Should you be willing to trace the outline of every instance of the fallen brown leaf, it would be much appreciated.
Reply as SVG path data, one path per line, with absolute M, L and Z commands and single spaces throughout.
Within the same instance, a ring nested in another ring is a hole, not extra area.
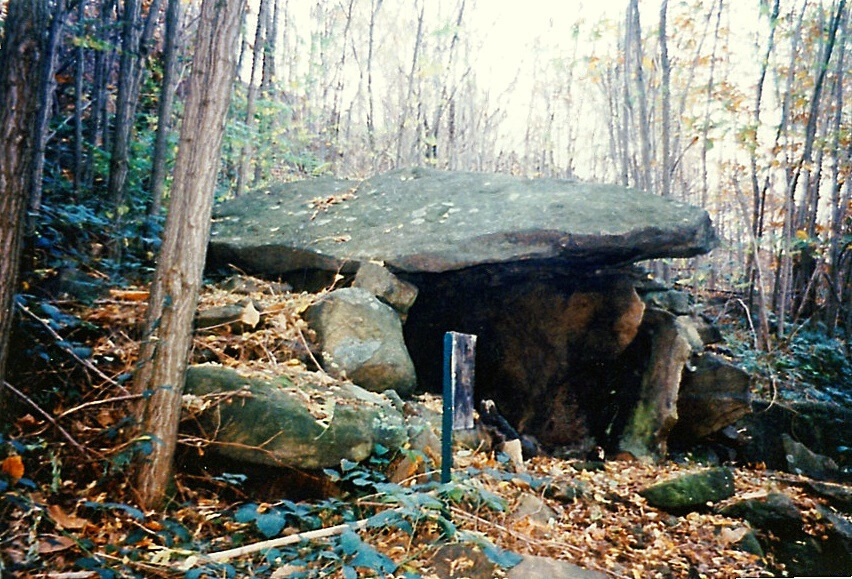
M 148 290 L 118 289 L 110 289 L 109 292 L 111 297 L 117 300 L 130 301 L 147 301 L 149 297 L 149 293 Z
M 41 555 L 63 551 L 76 545 L 75 541 L 69 537 L 54 535 L 44 535 L 40 537 L 38 545 L 38 551 Z
M 56 524 L 59 529 L 72 529 L 77 530 L 85 528 L 90 523 L 87 519 L 71 514 L 67 514 L 59 505 L 54 504 L 47 506 L 47 513 Z

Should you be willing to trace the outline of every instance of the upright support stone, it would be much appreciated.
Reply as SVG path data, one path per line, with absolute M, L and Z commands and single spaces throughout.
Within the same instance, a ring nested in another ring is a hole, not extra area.
M 473 429 L 473 407 L 474 367 L 476 335 L 448 332 L 444 336 L 444 366 L 442 432 L 442 483 L 450 482 L 452 465 L 452 448 L 453 430 Z

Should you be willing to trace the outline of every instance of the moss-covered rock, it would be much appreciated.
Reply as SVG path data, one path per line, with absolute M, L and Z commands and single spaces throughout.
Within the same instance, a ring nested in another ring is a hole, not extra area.
M 369 392 L 351 383 L 343 383 L 330 386 L 310 385 L 296 386 L 283 377 L 272 380 L 245 377 L 233 370 L 211 365 L 191 366 L 187 372 L 185 394 L 197 396 L 233 393 L 233 396 L 221 396 L 218 403 L 200 412 L 197 419 L 206 434 L 214 438 L 213 450 L 226 457 L 255 464 L 310 469 L 337 466 L 343 458 L 358 461 L 368 458 L 377 443 L 389 448 L 401 447 L 407 440 L 407 432 L 402 416 L 384 396 Z
M 731 497 L 735 492 L 733 471 L 726 467 L 720 467 L 678 477 L 674 479 L 653 485 L 642 490 L 638 493 L 645 498 L 650 505 L 668 511 L 680 512 L 700 508 L 711 502 L 715 502 Z

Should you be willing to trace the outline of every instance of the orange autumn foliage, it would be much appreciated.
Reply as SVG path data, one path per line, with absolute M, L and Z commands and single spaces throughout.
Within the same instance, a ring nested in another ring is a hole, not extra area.
M 2 463 L 2 472 L 17 480 L 23 477 L 25 471 L 22 459 L 17 455 L 13 455 L 4 459 Z

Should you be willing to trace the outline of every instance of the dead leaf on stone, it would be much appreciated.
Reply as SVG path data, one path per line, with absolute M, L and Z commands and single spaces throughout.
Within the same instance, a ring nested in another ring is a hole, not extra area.
M 740 527 L 725 527 L 721 529 L 719 536 L 720 541 L 726 546 L 741 541 L 750 530 L 746 527 L 742 526 Z
M 76 530 L 83 529 L 89 522 L 86 518 L 79 517 L 73 514 L 69 515 L 58 505 L 53 504 L 47 507 L 47 513 L 60 529 L 71 529 Z
M 253 301 L 248 301 L 243 310 L 240 316 L 240 321 L 253 328 L 256 327 L 260 320 L 260 314 L 254 306 Z
M 74 540 L 68 537 L 55 535 L 46 535 L 39 538 L 38 551 L 41 555 L 62 551 L 72 547 L 76 544 Z

